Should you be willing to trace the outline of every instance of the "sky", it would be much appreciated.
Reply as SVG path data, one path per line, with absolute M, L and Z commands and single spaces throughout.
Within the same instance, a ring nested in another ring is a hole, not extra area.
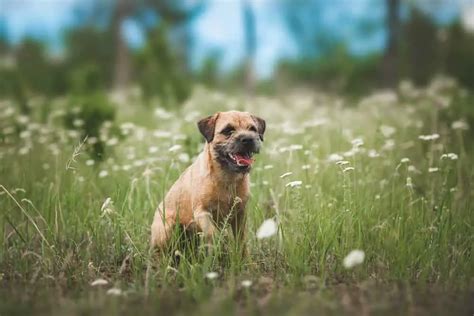
M 53 54 L 59 54 L 62 49 L 63 32 L 77 21 L 73 10 L 78 0 L 0 0 L 0 21 L 6 21 L 0 25 L 11 43 L 17 44 L 24 38 L 29 36 L 45 41 Z M 192 63 L 197 67 L 205 57 L 212 53 L 218 53 L 221 58 L 221 68 L 226 71 L 237 65 L 242 60 L 244 53 L 244 39 L 240 0 L 209 0 L 204 12 L 191 23 L 194 40 L 192 55 Z M 383 49 L 385 42 L 385 33 L 382 27 L 369 34 L 358 34 L 355 24 L 360 18 L 369 16 L 374 21 L 383 21 L 386 12 L 382 0 L 331 0 L 330 5 L 326 7 L 325 14 L 319 17 L 321 26 L 330 31 L 330 35 L 344 40 L 353 54 L 362 55 Z M 256 18 L 257 46 L 255 62 L 257 73 L 260 77 L 270 77 L 275 65 L 282 58 L 294 56 L 297 50 L 283 18 L 284 13 L 276 0 L 251 0 Z M 449 0 L 444 2 L 432 13 L 442 24 L 451 21 L 465 4 L 474 3 L 474 0 Z M 144 34 L 139 24 L 130 18 L 123 24 L 123 33 L 130 45 L 137 48 L 144 43 Z M 426 0 L 419 3 L 431 4 L 426 1 L 438 1 L 436 0 Z

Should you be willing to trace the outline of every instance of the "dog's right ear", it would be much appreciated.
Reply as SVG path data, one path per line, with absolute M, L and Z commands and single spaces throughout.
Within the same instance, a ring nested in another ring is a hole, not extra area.
M 212 142 L 212 141 L 214 137 L 215 127 L 218 115 L 219 114 L 214 114 L 214 115 L 201 119 L 197 124 L 198 128 L 201 133 L 205 138 L 208 143 Z

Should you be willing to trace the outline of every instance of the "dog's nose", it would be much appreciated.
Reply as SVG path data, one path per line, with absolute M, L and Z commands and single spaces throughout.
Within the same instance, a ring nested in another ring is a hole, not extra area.
M 249 136 L 242 136 L 240 140 L 242 144 L 246 145 L 251 144 L 253 143 L 254 139 L 253 137 Z

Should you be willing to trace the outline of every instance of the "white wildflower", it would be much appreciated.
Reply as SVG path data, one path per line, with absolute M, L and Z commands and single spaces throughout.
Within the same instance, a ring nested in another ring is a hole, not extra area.
M 108 139 L 106 143 L 106 145 L 110 146 L 114 146 L 118 144 L 119 141 L 118 138 L 114 137 L 109 139 Z
M 344 174 L 346 172 L 352 171 L 356 168 L 352 167 L 347 167 L 343 169 Z
M 170 152 L 175 152 L 179 150 L 179 148 L 180 150 L 182 146 L 178 144 L 177 144 L 175 145 L 174 145 L 171 147 L 169 149 Z
M 73 122 L 73 126 L 76 127 L 80 127 L 84 125 L 84 121 L 81 119 L 75 119 Z
M 100 177 L 98 178 L 103 178 L 108 176 L 108 171 L 104 170 L 101 170 L 98 175 Z
M 31 131 L 27 130 L 23 130 L 25 131 L 20 132 L 19 137 L 20 135 L 20 138 L 24 139 L 32 137 L 31 136 Z
M 304 164 L 301 168 L 303 169 L 301 170 L 306 170 L 310 169 L 311 166 L 307 164 L 305 166 Z
M 115 296 L 119 296 L 123 295 L 123 293 L 121 289 L 117 288 L 113 287 L 115 288 L 109 288 L 111 289 L 107 290 L 106 294 L 108 295 Z
M 409 188 L 413 188 L 412 178 L 411 177 L 407 177 L 406 182 L 406 186 Z
M 400 162 L 402 163 L 406 163 L 410 162 L 410 159 L 406 157 L 402 158 Z
M 152 146 L 148 148 L 148 152 L 151 154 L 158 152 L 158 147 L 154 146 Z
M 432 141 L 437 139 L 441 136 L 439 134 L 435 133 L 434 134 L 428 135 L 420 135 L 418 138 L 421 140 L 428 141 Z
M 180 153 L 178 156 L 178 160 L 183 163 L 188 163 L 190 159 L 189 155 L 186 153 Z
M 357 138 L 351 141 L 351 142 L 354 148 L 355 146 L 356 148 L 362 146 L 364 143 L 362 139 L 361 138 Z
M 328 158 L 329 161 L 335 162 L 340 161 L 344 159 L 344 157 L 339 154 L 335 153 L 331 154 Z
M 357 152 L 358 154 L 359 150 L 358 148 L 352 148 L 352 149 L 348 151 L 343 153 L 343 156 L 346 157 L 353 157 Z
M 261 225 L 258 229 L 256 235 L 257 238 L 260 239 L 268 238 L 276 234 L 277 230 L 277 224 L 275 220 L 273 219 L 266 219 Z
M 439 171 L 439 168 L 435 167 L 430 167 L 428 170 L 429 173 L 434 173 Z
M 18 150 L 18 154 L 20 155 L 24 155 L 28 154 L 29 150 L 30 152 L 30 147 L 26 146 L 23 147 Z
M 452 160 L 456 160 L 458 159 L 458 155 L 454 153 L 448 153 L 448 158 Z
M 166 111 L 165 109 L 161 108 L 156 108 L 155 112 L 154 113 L 156 117 L 164 120 L 168 120 L 168 119 L 172 118 L 172 114 Z
M 108 284 L 109 282 L 107 280 L 100 278 L 95 280 L 89 285 L 94 286 L 103 286 Z
M 197 111 L 189 111 L 184 118 L 185 121 L 188 122 L 188 123 L 197 121 L 197 120 L 201 115 L 201 113 Z
M 297 181 L 292 181 L 286 184 L 285 186 L 288 187 L 295 188 L 293 187 L 298 187 L 302 185 L 302 181 L 296 180 Z
M 244 280 L 241 282 L 241 286 L 244 288 L 248 288 L 252 286 L 253 282 L 250 280 Z
M 143 166 L 145 163 L 145 161 L 140 159 L 139 160 L 135 160 L 133 163 L 134 166 L 137 167 Z
M 207 273 L 206 273 L 205 277 L 210 280 L 213 280 L 217 278 L 218 277 L 218 273 L 216 272 L 209 272 Z
M 439 158 L 444 159 L 456 160 L 458 159 L 458 155 L 454 153 L 447 153 L 449 154 L 444 154 Z
M 448 152 L 447 157 L 452 160 L 456 160 L 458 159 L 458 155 L 454 153 L 449 153 Z
M 162 138 L 166 139 L 171 138 L 172 134 L 172 133 L 168 131 L 157 130 L 153 132 L 153 136 L 157 138 Z
M 294 151 L 303 149 L 303 146 L 299 144 L 292 144 L 294 145 L 290 145 L 289 148 L 290 151 Z
M 265 170 L 273 169 L 275 167 L 272 165 L 266 165 L 262 168 Z
M 21 124 L 27 124 L 29 121 L 29 117 L 25 115 L 21 115 L 17 117 L 17 122 Z
M 285 173 L 281 175 L 280 174 L 280 178 L 284 178 L 289 176 L 293 174 L 292 172 L 287 172 Z
M 357 250 L 353 250 L 343 259 L 343 264 L 346 269 L 350 269 L 364 262 L 365 255 L 364 251 L 355 249 Z
M 451 128 L 455 130 L 467 130 L 469 129 L 469 125 L 464 121 L 463 120 L 459 120 L 452 123 Z
M 386 140 L 382 148 L 384 150 L 388 150 L 388 151 L 392 150 L 395 146 L 395 141 L 392 139 L 386 139 Z
M 376 158 L 380 156 L 380 155 L 376 150 L 372 149 L 368 151 L 368 157 L 371 158 Z
M 407 170 L 409 171 L 407 172 L 421 174 L 421 170 L 420 172 L 414 165 L 409 165 L 411 166 L 408 166 Z
M 396 131 L 396 129 L 394 127 L 385 125 L 381 125 L 380 128 L 381 133 L 382 133 L 385 138 L 390 138 Z
M 153 173 L 153 172 L 150 168 L 146 168 L 143 172 L 142 175 L 145 177 L 150 177 Z
M 91 166 L 95 164 L 95 161 L 93 159 L 90 159 L 86 160 L 85 164 L 88 166 Z
M 338 165 L 345 166 L 343 165 L 348 165 L 349 163 L 349 161 L 343 160 L 339 160 L 341 161 L 337 161 L 336 164 Z

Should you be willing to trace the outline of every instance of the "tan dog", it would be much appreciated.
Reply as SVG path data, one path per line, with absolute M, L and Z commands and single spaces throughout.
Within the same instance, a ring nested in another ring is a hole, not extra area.
M 249 196 L 249 173 L 253 161 L 252 156 L 259 151 L 266 125 L 264 120 L 246 112 L 230 111 L 217 113 L 198 122 L 198 128 L 207 141 L 203 150 L 192 165 L 188 167 L 171 188 L 165 198 L 156 211 L 151 229 L 151 245 L 163 248 L 167 243 L 176 224 L 180 224 L 189 230 L 196 230 L 202 232 L 208 241 L 212 238 L 220 224 L 227 220 L 231 227 L 235 238 L 239 241 L 243 239 L 245 226 L 245 206 Z

